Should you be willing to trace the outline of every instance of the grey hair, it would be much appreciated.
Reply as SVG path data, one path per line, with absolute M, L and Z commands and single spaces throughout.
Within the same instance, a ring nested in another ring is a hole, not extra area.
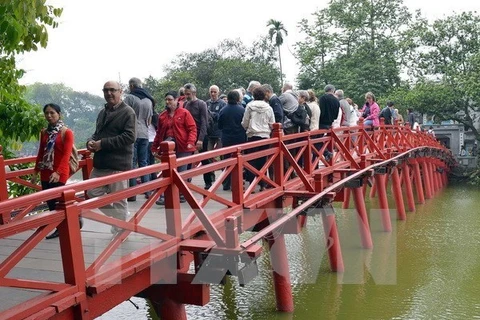
M 293 90 L 293 88 L 292 84 L 288 83 L 285 83 L 283 86 L 283 91 L 289 90 Z
M 243 94 L 244 96 L 246 92 L 245 88 L 242 87 L 238 88 L 238 89 L 242 96 L 243 98 Z
M 135 88 L 141 88 L 142 86 L 142 81 L 138 78 L 134 77 L 129 80 L 129 85 Z
M 306 100 L 304 101 L 309 101 L 309 98 L 310 96 L 307 90 L 298 90 L 297 93 L 299 97 L 302 97 Z
M 245 89 L 241 88 L 237 88 L 239 89 L 233 89 L 239 93 L 239 102 L 243 100 L 244 93 L 243 90 Z
M 344 91 L 340 89 L 339 89 L 335 91 L 335 94 L 338 98 L 343 99 L 344 97 Z
M 266 90 L 264 91 L 271 92 L 273 93 L 273 89 L 271 85 L 269 84 L 263 84 L 262 87 Z
M 197 90 L 194 84 L 190 83 L 188 83 L 184 85 L 184 89 L 187 90 L 191 90 L 192 92 L 196 92 Z
M 261 83 L 258 81 L 252 80 L 254 81 L 250 81 L 248 86 L 247 91 L 253 91 L 251 90 L 255 87 L 257 87 L 261 86 Z
M 334 92 L 335 90 L 335 86 L 334 86 L 330 84 L 329 84 L 325 86 L 324 91 L 328 93 L 329 92 Z

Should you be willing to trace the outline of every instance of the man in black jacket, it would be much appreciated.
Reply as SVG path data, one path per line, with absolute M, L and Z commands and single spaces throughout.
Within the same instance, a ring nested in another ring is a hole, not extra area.
M 272 108 L 274 113 L 275 121 L 275 123 L 283 123 L 283 118 L 284 116 L 282 104 L 280 100 L 277 95 L 273 92 L 273 87 L 269 84 L 265 84 L 261 86 L 265 89 L 266 103 L 267 101 Z
M 327 84 L 324 89 L 325 93 L 320 97 L 319 102 L 320 112 L 319 129 L 330 129 L 334 120 L 337 118 L 340 106 L 339 100 L 337 98 L 334 94 L 335 88 L 333 85 Z M 332 158 L 333 154 L 325 148 L 324 155 L 325 159 L 328 161 Z M 324 145 L 321 143 L 320 148 Z
M 207 133 L 203 141 L 202 152 L 208 151 L 220 148 L 222 147 L 221 140 L 221 131 L 218 127 L 218 118 L 219 114 L 222 109 L 226 104 L 224 100 L 219 98 L 219 87 L 215 85 L 211 85 L 209 90 L 210 98 L 206 102 L 207 108 L 209 115 L 210 120 L 207 126 Z M 205 189 L 209 189 L 215 179 L 215 172 L 208 172 L 203 175 L 205 185 Z M 211 159 L 201 161 L 203 165 L 211 163 Z
M 393 124 L 393 117 L 394 109 L 393 111 L 394 104 L 392 101 L 388 101 L 390 102 L 387 102 L 387 106 L 382 110 L 379 116 L 379 118 L 384 118 L 384 121 L 385 125 L 389 125 Z

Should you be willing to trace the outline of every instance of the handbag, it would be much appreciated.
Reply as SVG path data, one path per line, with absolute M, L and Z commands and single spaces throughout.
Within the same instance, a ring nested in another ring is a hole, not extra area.
M 69 163 L 70 175 L 73 175 L 78 170 L 79 166 L 79 156 L 78 151 L 74 144 L 73 143 L 72 150 L 72 151 L 69 158 Z M 62 142 L 64 142 L 64 138 L 67 127 L 63 126 L 61 130 L 61 134 Z

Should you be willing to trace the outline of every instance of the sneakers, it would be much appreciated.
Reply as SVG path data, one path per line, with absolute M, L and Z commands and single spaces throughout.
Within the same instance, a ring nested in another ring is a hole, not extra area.
M 211 184 L 205 184 L 204 188 L 205 190 L 209 190 L 211 188 Z
M 223 187 L 223 191 L 229 191 L 230 190 L 230 186 L 228 186 L 224 185 Z
M 326 154 L 324 154 L 325 159 L 328 163 L 333 157 L 333 153 L 328 151 L 327 151 Z
M 131 202 L 135 202 L 136 200 L 136 196 L 133 196 L 126 199 L 128 200 L 126 201 Z
M 165 200 L 163 196 L 161 196 L 155 203 L 158 205 L 165 205 Z
M 55 229 L 55 231 L 51 233 L 52 234 L 46 236 L 46 238 L 47 240 L 52 239 L 59 237 L 59 233 L 58 229 Z
M 158 205 L 162 205 L 161 206 L 165 205 L 165 198 L 163 196 L 159 198 L 160 199 L 156 201 L 157 206 Z M 185 197 L 182 195 L 180 195 L 179 199 L 180 203 L 185 203 L 186 201 Z
M 185 197 L 181 194 L 179 198 L 180 203 L 185 203 L 186 201 Z

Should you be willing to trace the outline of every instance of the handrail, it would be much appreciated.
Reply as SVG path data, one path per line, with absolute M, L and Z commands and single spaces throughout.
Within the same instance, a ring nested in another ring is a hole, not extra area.
M 220 149 L 176 159 L 173 142 L 162 142 L 161 147 L 161 163 L 104 177 L 86 180 L 20 197 L 0 201 L 0 215 L 6 216 L 15 210 L 23 210 L 44 201 L 59 198 L 60 203 L 56 211 L 41 213 L 19 219 L 12 218 L 0 227 L 0 240 L 20 232 L 34 232 L 15 252 L 0 263 L 0 286 L 39 289 L 56 292 L 63 300 L 67 306 L 80 303 L 87 298 L 85 283 L 89 286 L 95 286 L 95 293 L 105 290 L 113 269 L 121 270 L 120 278 L 127 277 L 150 266 L 149 249 L 157 262 L 175 254 L 183 241 L 205 234 L 214 241 L 216 248 L 229 252 L 239 252 L 249 248 L 269 233 L 287 222 L 307 207 L 347 182 L 377 167 L 386 165 L 399 159 L 412 156 L 438 158 L 438 165 L 446 169 L 454 162 L 450 151 L 433 138 L 419 131 L 413 132 L 407 127 L 382 125 L 374 130 L 367 130 L 360 121 L 360 126 L 307 132 L 284 136 L 280 125 L 275 125 L 272 138 Z M 56 226 L 60 229 L 60 241 L 64 263 L 65 283 L 39 282 L 35 284 L 21 279 L 10 279 L 5 277 L 19 261 L 24 257 Z M 272 223 L 255 235 L 239 241 L 238 236 L 242 231 L 232 235 L 225 230 L 226 219 L 236 217 L 242 221 L 242 230 L 247 230 L 259 222 L 248 219 L 252 212 L 270 202 L 281 198 L 291 190 L 298 190 L 312 196 L 287 215 L 279 216 L 273 213 L 264 213 Z M 82 235 L 77 221 L 80 216 L 123 229 L 98 256 L 93 263 L 86 267 L 83 258 Z M 125 222 L 93 211 L 99 207 L 154 189 L 154 194 Z M 125 180 L 161 171 L 159 178 L 128 189 L 91 199 L 80 200 L 75 198 L 75 194 L 113 182 Z M 166 232 L 161 232 L 139 224 L 162 192 L 165 196 L 165 208 Z M 112 262 L 107 261 L 132 231 L 152 237 L 155 241 Z M 315 177 L 330 174 L 336 170 L 356 170 L 352 175 L 326 185 L 321 191 L 314 187 Z M 208 191 L 194 185 L 189 179 L 213 170 L 224 170 Z M 228 173 L 232 178 L 231 199 L 222 198 L 216 192 Z M 223 157 L 218 162 L 181 172 L 176 171 L 178 166 L 197 163 L 215 157 Z M 249 187 L 243 190 L 243 170 L 248 168 L 254 173 L 255 179 Z M 179 193 L 184 195 L 191 210 L 190 215 L 182 220 Z M 40 300 L 21 312 L 35 314 L 47 300 Z M 262 178 L 273 188 L 262 192 L 252 193 Z M 257 170 L 247 162 L 261 157 L 266 157 L 266 164 Z M 215 212 L 207 212 L 207 205 L 212 201 L 220 203 L 223 207 Z M 330 159 L 324 157 L 323 152 L 326 148 L 335 155 Z M 155 274 L 151 281 L 159 281 L 162 275 Z M 264 150 L 252 152 L 255 147 L 270 147 Z M 268 168 L 273 168 L 273 176 L 269 175 Z M 0 155 L 0 163 L 6 163 Z M 9 163 L 20 163 L 9 159 Z M 7 313 L 0 312 L 0 318 Z

